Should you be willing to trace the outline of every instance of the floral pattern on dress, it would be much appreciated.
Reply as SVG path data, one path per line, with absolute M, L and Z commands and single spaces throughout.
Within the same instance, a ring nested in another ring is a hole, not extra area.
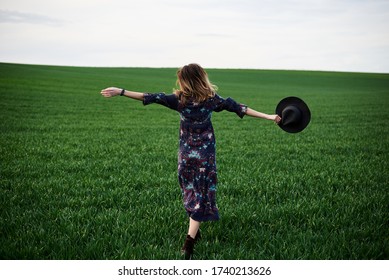
M 231 98 L 224 99 L 217 94 L 203 102 L 197 103 L 187 100 L 185 104 L 179 101 L 175 94 L 155 93 L 145 93 L 143 103 L 145 105 L 156 103 L 167 107 L 178 112 L 180 116 L 179 145 L 178 156 L 178 179 L 182 194 L 184 207 L 189 216 L 193 219 L 200 222 L 218 220 L 219 218 L 219 211 L 216 202 L 217 177 L 216 158 L 216 143 L 213 126 L 211 120 L 212 112 L 219 112 L 225 110 L 236 113 L 241 119 L 246 114 L 247 106 L 236 102 Z

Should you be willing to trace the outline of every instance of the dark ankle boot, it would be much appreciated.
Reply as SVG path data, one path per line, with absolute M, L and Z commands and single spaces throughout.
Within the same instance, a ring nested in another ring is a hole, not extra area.
M 187 235 L 186 239 L 181 251 L 183 255 L 184 255 L 186 260 L 191 260 L 193 256 L 194 246 L 196 241 L 189 235 Z

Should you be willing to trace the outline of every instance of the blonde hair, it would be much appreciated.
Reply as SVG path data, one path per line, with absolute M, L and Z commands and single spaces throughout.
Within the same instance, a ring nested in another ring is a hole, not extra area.
M 200 65 L 192 63 L 184 66 L 177 71 L 177 84 L 180 88 L 175 90 L 175 93 L 184 104 L 185 104 L 188 99 L 192 98 L 194 102 L 202 102 L 215 95 L 217 87 L 210 82 L 208 76 L 206 72 Z

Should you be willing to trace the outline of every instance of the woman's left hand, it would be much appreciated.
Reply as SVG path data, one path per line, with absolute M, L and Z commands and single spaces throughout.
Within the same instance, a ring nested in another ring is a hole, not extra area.
M 111 87 L 101 90 L 101 95 L 108 98 L 110 97 L 114 97 L 115 96 L 120 95 L 122 89 L 115 87 Z

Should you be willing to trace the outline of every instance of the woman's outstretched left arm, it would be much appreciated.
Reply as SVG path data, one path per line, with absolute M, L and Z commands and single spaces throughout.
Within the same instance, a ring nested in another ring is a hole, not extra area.
M 144 93 L 138 92 L 130 91 L 115 87 L 111 87 L 101 90 L 101 95 L 108 98 L 116 96 L 121 94 L 122 90 L 124 90 L 123 95 L 124 96 L 137 100 L 142 101 L 144 100 Z
M 247 108 L 246 115 L 257 118 L 263 118 L 261 119 L 271 120 L 278 124 L 281 120 L 281 117 L 275 114 L 276 115 L 271 115 L 259 112 L 254 110 L 250 108 Z

